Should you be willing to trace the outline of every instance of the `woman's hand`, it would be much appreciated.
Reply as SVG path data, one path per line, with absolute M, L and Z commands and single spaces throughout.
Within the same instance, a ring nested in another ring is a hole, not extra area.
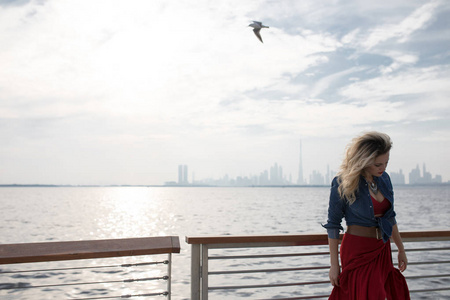
M 339 286 L 339 279 L 340 269 L 339 265 L 337 266 L 331 266 L 329 271 L 329 275 L 330 281 L 333 286 Z
M 406 252 L 403 250 L 398 252 L 398 269 L 402 272 L 406 270 L 408 261 L 407 259 Z

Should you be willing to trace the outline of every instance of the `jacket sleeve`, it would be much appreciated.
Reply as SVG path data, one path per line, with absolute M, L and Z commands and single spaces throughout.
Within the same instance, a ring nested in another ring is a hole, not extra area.
M 328 237 L 334 239 L 339 239 L 340 230 L 344 230 L 341 224 L 342 220 L 344 216 L 345 206 L 345 200 L 340 197 L 338 190 L 339 185 L 336 178 L 333 181 L 331 188 L 330 195 L 328 211 L 328 218 L 327 223 L 321 226 L 327 229 Z
M 389 176 L 385 171 L 382 176 L 383 181 L 386 186 L 387 191 L 385 191 L 385 196 L 387 196 L 391 199 L 392 203 L 392 207 L 386 212 L 384 216 L 378 219 L 378 227 L 381 229 L 384 242 L 387 242 L 392 235 L 393 226 L 397 223 L 396 218 L 396 214 L 394 208 L 394 195 L 393 186 Z
M 390 196 L 392 199 L 392 203 L 393 207 L 392 208 L 392 212 L 388 215 L 388 219 L 392 227 L 393 226 L 397 224 L 396 217 L 394 201 L 394 191 L 392 183 L 389 175 L 385 172 L 383 175 L 386 179 L 387 187 L 390 193 L 391 193 Z

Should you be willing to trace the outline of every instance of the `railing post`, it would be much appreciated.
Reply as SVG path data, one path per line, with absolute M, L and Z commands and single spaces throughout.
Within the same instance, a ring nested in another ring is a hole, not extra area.
M 201 299 L 204 300 L 208 300 L 208 245 L 206 244 L 202 244 L 201 247 L 201 263 L 202 261 L 201 268 Z
M 168 262 L 169 260 L 168 267 L 168 280 L 167 285 L 168 299 L 171 300 L 171 290 L 172 272 L 172 255 L 170 252 L 168 255 Z
M 192 244 L 191 249 L 191 300 L 200 300 L 200 287 L 201 289 L 200 282 L 201 282 L 200 275 L 201 277 L 200 268 L 200 263 L 201 259 L 200 254 L 200 245 L 198 244 Z

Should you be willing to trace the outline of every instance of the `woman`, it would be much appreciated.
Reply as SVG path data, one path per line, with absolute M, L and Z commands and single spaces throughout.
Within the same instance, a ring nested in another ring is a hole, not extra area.
M 407 258 L 395 218 L 393 190 L 389 175 L 385 172 L 389 159 L 389 154 L 392 144 L 389 135 L 377 132 L 370 132 L 354 139 L 348 147 L 339 173 L 332 183 L 328 212 L 328 222 L 323 226 L 327 229 L 330 252 L 330 259 L 331 265 L 329 273 L 330 282 L 334 287 L 329 299 L 353 299 L 357 300 L 372 299 L 409 299 L 409 292 L 405 279 L 401 273 L 407 268 Z M 342 274 L 340 270 L 338 254 L 339 231 L 344 229 L 341 225 L 342 218 L 346 219 L 347 229 L 342 241 L 340 252 L 342 267 Z M 393 267 L 389 238 L 392 238 L 398 249 L 398 269 Z

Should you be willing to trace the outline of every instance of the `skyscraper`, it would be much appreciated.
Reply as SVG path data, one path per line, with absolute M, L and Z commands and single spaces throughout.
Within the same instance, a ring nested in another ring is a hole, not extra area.
M 417 165 L 416 169 L 411 170 L 411 172 L 409 174 L 409 184 L 415 184 L 419 183 L 421 177 L 419 165 Z
M 179 165 L 178 168 L 178 184 L 183 184 L 183 165 Z
M 305 184 L 303 176 L 303 172 L 302 157 L 302 141 L 300 140 L 299 158 L 299 170 L 297 183 L 298 185 L 302 185 Z
M 332 178 L 331 179 L 331 174 L 329 164 L 327 164 L 327 172 L 325 178 L 325 185 L 330 185 Z
M 182 185 L 187 184 L 188 184 L 188 169 L 187 165 L 179 165 L 178 168 L 178 184 Z
M 184 169 L 183 180 L 183 184 L 188 184 L 188 166 L 186 165 L 184 165 Z
M 270 184 L 276 185 L 283 184 L 284 182 L 283 177 L 283 173 L 282 166 L 278 166 L 278 165 L 276 162 L 270 169 Z

